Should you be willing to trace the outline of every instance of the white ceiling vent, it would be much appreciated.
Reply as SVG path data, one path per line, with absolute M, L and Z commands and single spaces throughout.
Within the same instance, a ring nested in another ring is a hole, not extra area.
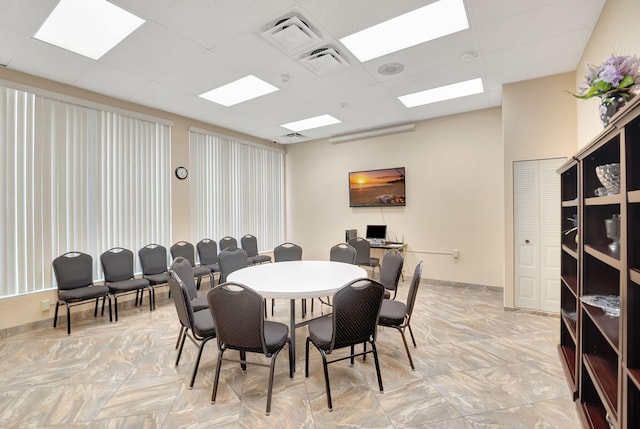
M 333 47 L 322 47 L 324 48 L 317 49 L 303 56 L 300 61 L 305 66 L 318 74 L 328 73 L 348 66 L 349 64 L 345 58 Z
M 282 136 L 279 140 L 278 138 L 278 143 L 282 144 L 293 143 L 297 143 L 305 140 L 309 138 L 308 137 L 299 133 L 295 132 L 291 132 Z
M 292 16 L 283 18 L 279 20 L 268 29 L 260 34 L 261 36 L 284 52 L 289 55 L 311 47 L 322 41 L 320 37 L 307 23 L 304 19 L 293 14 Z

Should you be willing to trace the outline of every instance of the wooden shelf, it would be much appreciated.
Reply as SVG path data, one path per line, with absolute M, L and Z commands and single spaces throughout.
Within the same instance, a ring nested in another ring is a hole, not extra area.
M 583 359 L 584 365 L 591 378 L 594 383 L 596 389 L 602 398 L 604 398 L 604 404 L 610 414 L 617 420 L 618 412 L 617 408 L 618 394 L 618 373 L 616 364 L 597 355 L 583 354 Z
M 579 200 L 577 199 L 573 199 L 575 200 L 563 201 L 561 202 L 561 206 L 564 207 L 578 207 L 579 203 Z
M 621 269 L 620 256 L 620 251 L 612 252 L 609 248 L 607 244 L 595 245 L 588 244 L 584 246 L 584 251 L 590 255 L 611 266 L 617 269 Z
M 577 393 L 576 370 L 576 353 L 575 348 L 563 345 L 558 345 L 558 351 L 564 372 L 570 386 L 570 390 Z
M 569 245 L 563 244 L 561 249 L 571 256 L 576 259 L 578 259 L 577 246 L 577 244 L 574 246 L 573 247 Z
M 583 402 L 578 404 L 578 413 L 584 427 L 588 428 L 603 429 L 609 429 L 609 425 L 606 420 L 606 414 L 604 410 L 595 405 L 588 403 Z
M 640 390 L 640 369 L 628 369 L 627 372 L 628 370 L 629 379 L 635 384 L 636 388 Z
M 620 320 L 619 318 L 606 315 L 602 309 L 588 305 L 589 304 L 582 303 L 582 307 L 604 337 L 614 350 L 619 353 L 619 332 L 620 334 L 619 326 Z
M 633 191 L 629 191 L 627 194 L 627 198 L 629 203 L 640 203 L 640 190 L 635 190 Z
M 623 203 L 623 198 L 622 194 L 615 194 L 613 195 L 609 195 L 601 197 L 593 197 L 585 198 L 585 206 L 595 206 L 606 205 L 619 204 Z
M 563 275 L 561 278 L 562 281 L 568 288 L 573 294 L 576 298 L 578 296 L 578 292 L 577 290 L 578 284 L 578 280 L 576 275 Z
M 634 268 L 629 270 L 629 279 L 633 282 L 639 285 L 640 285 L 640 270 L 636 268 Z

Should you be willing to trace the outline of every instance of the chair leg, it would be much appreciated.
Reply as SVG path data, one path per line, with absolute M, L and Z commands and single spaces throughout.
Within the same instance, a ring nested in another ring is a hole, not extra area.
M 60 302 L 57 302 L 56 305 L 54 315 L 53 326 L 54 328 L 57 327 L 58 312 L 60 304 Z
M 115 310 L 114 308 L 115 314 L 115 320 L 117 323 L 118 319 L 118 310 L 117 297 L 117 293 L 115 293 L 113 294 L 114 302 Z
M 184 333 L 185 327 L 183 326 L 181 326 L 179 334 L 175 347 L 175 349 L 179 349 L 178 348 L 182 339 L 182 337 Z
M 293 353 L 293 349 L 292 349 L 290 340 L 287 340 L 288 345 L 289 361 L 289 370 L 290 378 L 293 378 L 293 375 L 295 362 Z
M 175 366 L 178 366 L 181 355 L 187 335 L 187 328 L 184 328 L 184 333 L 181 338 L 180 344 L 177 356 L 175 363 Z
M 404 345 L 412 370 L 415 370 L 415 367 L 412 358 L 404 332 L 404 329 L 400 328 L 397 328 L 398 330 L 401 334 Z
M 354 353 L 355 355 L 355 346 L 353 343 L 350 347 L 350 354 L 351 354 L 350 358 L 350 362 L 351 366 L 353 366 L 355 362 Z
M 407 326 L 409 330 L 410 334 L 414 347 L 417 347 L 413 333 L 410 325 L 407 325 Z
M 242 371 L 246 371 L 247 367 L 246 360 L 246 353 L 245 351 L 241 351 L 239 352 L 240 356 L 240 362 Z
M 329 410 L 332 411 L 332 402 L 330 390 L 330 385 L 328 371 L 328 365 L 326 357 L 326 354 L 321 349 L 320 352 L 323 360 L 323 364 L 325 383 L 326 392 Z
M 216 366 L 216 370 L 212 392 L 212 396 L 211 401 L 212 404 L 215 404 L 220 373 L 224 349 L 220 349 L 218 355 L 217 363 Z
M 154 310 L 155 306 L 153 301 L 152 292 L 152 287 L 150 286 L 148 287 L 149 303 L 149 308 L 150 312 Z M 144 290 L 145 289 L 141 289 L 141 295 L 140 302 L 140 306 L 142 306 L 142 294 Z
M 200 290 L 201 283 L 202 277 L 198 277 L 197 279 L 196 286 L 197 290 Z
M 270 367 L 270 371 L 268 387 L 268 391 L 266 409 L 266 416 L 270 415 L 271 404 L 272 396 L 273 383 L 275 367 L 276 359 L 279 352 L 275 352 L 271 358 Z
M 371 342 L 372 348 L 372 352 L 373 352 L 376 371 L 377 377 L 378 378 L 379 390 L 382 394 L 383 390 L 383 386 L 380 369 L 378 356 L 377 353 L 377 349 L 374 341 Z
M 67 332 L 69 336 L 71 333 L 71 325 L 70 308 L 69 303 L 64 303 L 66 304 L 67 314 Z
M 307 338 L 306 342 L 305 353 L 305 377 L 309 378 L 309 352 L 310 338 Z
M 205 345 L 210 339 L 215 337 L 209 337 L 211 338 L 206 338 L 202 341 L 201 341 L 197 357 L 195 363 L 194 371 L 193 372 L 189 387 L 189 389 L 192 389 L 194 384 L 202 354 Z
M 109 307 L 109 315 L 110 323 L 113 322 L 112 312 L 112 308 L 111 297 L 110 295 L 107 296 Z M 103 299 L 103 305 L 104 303 L 104 297 Z
M 97 317 L 97 313 L 99 304 L 99 296 L 95 301 L 94 318 Z
M 271 313 L 273 317 L 274 315 L 275 299 L 272 299 L 271 302 Z

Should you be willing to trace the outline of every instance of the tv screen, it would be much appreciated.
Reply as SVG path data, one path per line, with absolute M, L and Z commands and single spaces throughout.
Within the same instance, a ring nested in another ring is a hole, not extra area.
M 387 225 L 367 225 L 366 230 L 366 239 L 373 240 L 386 240 L 386 233 Z
M 405 187 L 405 167 L 349 172 L 349 191 L 350 207 L 402 206 L 406 206 Z

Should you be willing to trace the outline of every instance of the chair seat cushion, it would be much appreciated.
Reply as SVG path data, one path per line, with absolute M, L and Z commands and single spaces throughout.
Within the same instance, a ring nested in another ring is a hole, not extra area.
M 199 277 L 207 275 L 210 275 L 211 271 L 207 266 L 199 266 L 197 267 L 193 267 L 193 273 L 194 277 Z
M 202 295 L 198 296 L 194 299 L 191 302 L 192 308 L 194 312 L 198 312 L 201 310 L 207 309 L 210 307 L 209 306 L 206 293 Z
M 283 347 L 287 340 L 289 332 L 288 326 L 282 323 L 264 320 L 264 332 L 265 342 L 267 349 L 270 354 L 275 352 Z
M 110 291 L 114 293 L 131 291 L 139 289 L 148 287 L 150 282 L 146 279 L 134 279 L 136 278 L 117 282 L 112 282 L 107 284 Z
M 164 273 L 154 274 L 150 274 L 144 275 L 144 278 L 148 280 L 151 285 L 164 284 L 168 282 L 168 274 L 169 273 L 165 272 Z
M 255 256 L 251 256 L 250 259 L 251 259 L 253 264 L 257 264 L 271 261 L 271 257 L 268 255 L 257 255 Z
M 406 312 L 406 306 L 404 303 L 394 300 L 384 299 L 381 308 L 379 318 L 379 324 L 385 326 L 398 326 L 403 324 Z
M 330 348 L 331 339 L 333 330 L 333 323 L 332 316 L 328 314 L 328 316 L 317 318 L 311 321 L 308 325 L 309 336 L 314 345 L 318 348 L 326 350 Z
M 84 287 L 73 289 L 58 289 L 58 298 L 60 301 L 71 302 L 87 300 L 100 297 L 105 296 L 109 294 L 109 288 L 106 286 L 99 285 L 101 286 L 96 286 Z
M 212 272 L 219 272 L 220 270 L 219 264 L 217 263 L 213 264 L 206 264 L 205 266 Z
M 195 333 L 199 336 L 204 338 L 208 338 L 215 337 L 216 334 L 213 319 L 210 311 L 194 311 L 194 321 L 193 326 Z

